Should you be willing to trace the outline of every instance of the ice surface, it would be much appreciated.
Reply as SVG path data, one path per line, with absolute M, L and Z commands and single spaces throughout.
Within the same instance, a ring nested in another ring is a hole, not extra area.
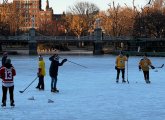
M 46 70 L 47 74 L 45 78 L 45 91 L 40 91 L 35 88 L 37 86 L 38 80 L 37 80 L 23 93 L 18 92 L 24 89 L 30 83 L 34 80 L 37 74 L 38 60 L 38 56 L 10 56 L 10 57 L 18 75 L 15 78 L 15 106 L 14 110 L 9 108 L 9 94 L 8 96 L 7 105 L 7 109 L 0 108 L 0 120 L 165 120 L 165 72 L 164 68 L 155 70 L 150 70 L 150 76 L 151 84 L 147 84 L 144 82 L 143 75 L 138 69 L 138 63 L 141 57 L 129 57 L 128 68 L 128 79 L 131 84 L 121 84 L 121 76 L 119 85 L 115 83 L 116 76 L 115 63 L 115 56 L 108 55 L 98 56 L 89 55 L 85 56 L 77 56 L 73 55 L 65 56 L 61 56 L 71 61 L 88 67 L 87 69 L 69 62 L 66 62 L 63 66 L 59 68 L 58 82 L 57 86 L 60 91 L 59 93 L 50 93 L 50 82 L 49 71 L 50 61 L 48 60 L 49 56 L 43 56 L 46 64 Z M 165 58 L 161 57 L 150 57 L 151 60 L 154 66 L 160 66 L 165 62 Z M 29 100 L 27 99 L 34 95 L 35 100 Z M 48 103 L 49 99 L 55 101 L 52 103 Z M 0 96 L 2 96 L 2 89 L 0 89 Z

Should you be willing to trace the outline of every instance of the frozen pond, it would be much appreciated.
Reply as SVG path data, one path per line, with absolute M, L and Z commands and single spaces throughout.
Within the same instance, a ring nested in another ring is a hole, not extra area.
M 49 55 L 43 56 L 46 64 L 46 70 L 47 74 L 45 78 L 45 91 L 39 91 L 35 88 L 39 80 L 37 80 L 23 93 L 19 93 L 19 91 L 24 89 L 35 78 L 37 74 L 38 62 L 38 56 L 10 56 L 13 64 L 16 70 L 17 74 L 15 78 L 15 103 L 16 107 L 14 109 L 10 109 L 9 104 L 9 94 L 8 96 L 7 109 L 0 108 L 0 120 L 161 120 L 165 119 L 165 68 L 153 70 L 150 70 L 150 76 L 151 84 L 146 84 L 143 78 L 143 74 L 138 69 L 138 63 L 142 57 L 130 57 L 128 65 L 128 79 L 130 84 L 124 83 L 126 84 L 121 84 L 121 76 L 120 79 L 119 84 L 116 84 L 115 79 L 116 79 L 115 60 L 116 56 L 107 55 L 99 56 L 88 55 L 86 56 L 65 55 L 61 56 L 69 60 L 82 65 L 83 65 L 89 68 L 84 68 L 80 66 L 67 62 L 63 66 L 59 68 L 58 82 L 57 86 L 61 93 L 50 93 L 50 84 L 51 80 L 49 76 L 49 65 L 50 67 Z M 165 62 L 165 58 L 161 57 L 149 57 L 155 67 L 159 67 Z M 48 99 L 54 100 L 54 103 L 48 103 Z M 35 100 L 29 100 L 27 99 L 33 96 Z M 0 94 L 2 97 L 2 91 L 0 88 Z

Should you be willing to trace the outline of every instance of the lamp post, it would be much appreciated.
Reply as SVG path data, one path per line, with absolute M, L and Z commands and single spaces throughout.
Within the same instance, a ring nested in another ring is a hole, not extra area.
M 66 39 L 68 30 L 67 32 L 67 29 L 65 29 L 64 33 L 65 31 L 65 41 Z

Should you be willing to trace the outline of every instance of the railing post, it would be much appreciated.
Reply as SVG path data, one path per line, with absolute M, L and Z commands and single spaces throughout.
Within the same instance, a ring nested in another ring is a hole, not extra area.
M 100 28 L 96 28 L 94 31 L 94 41 L 93 45 L 94 43 L 94 48 L 93 53 L 94 55 L 98 55 L 103 54 L 102 47 L 102 42 L 103 44 L 102 40 L 102 36 L 103 38 L 102 33 L 102 29 Z
M 29 33 L 28 39 L 29 45 L 29 55 L 37 55 L 37 42 L 35 38 L 35 28 L 30 28 Z

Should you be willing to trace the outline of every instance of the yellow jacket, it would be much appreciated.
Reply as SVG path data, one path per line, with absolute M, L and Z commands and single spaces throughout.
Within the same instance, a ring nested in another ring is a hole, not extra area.
M 120 69 L 124 69 L 125 67 L 125 61 L 127 61 L 127 57 L 125 56 L 120 56 L 120 55 L 116 57 L 116 67 Z
M 150 59 L 146 58 L 147 59 L 141 59 L 139 63 L 140 66 L 143 71 L 149 71 L 149 66 L 151 66 L 152 65 Z
M 42 61 L 39 61 L 38 66 L 39 64 L 39 71 L 40 75 L 41 75 L 45 76 L 46 74 L 45 68 L 45 64 L 44 60 L 40 60 Z

